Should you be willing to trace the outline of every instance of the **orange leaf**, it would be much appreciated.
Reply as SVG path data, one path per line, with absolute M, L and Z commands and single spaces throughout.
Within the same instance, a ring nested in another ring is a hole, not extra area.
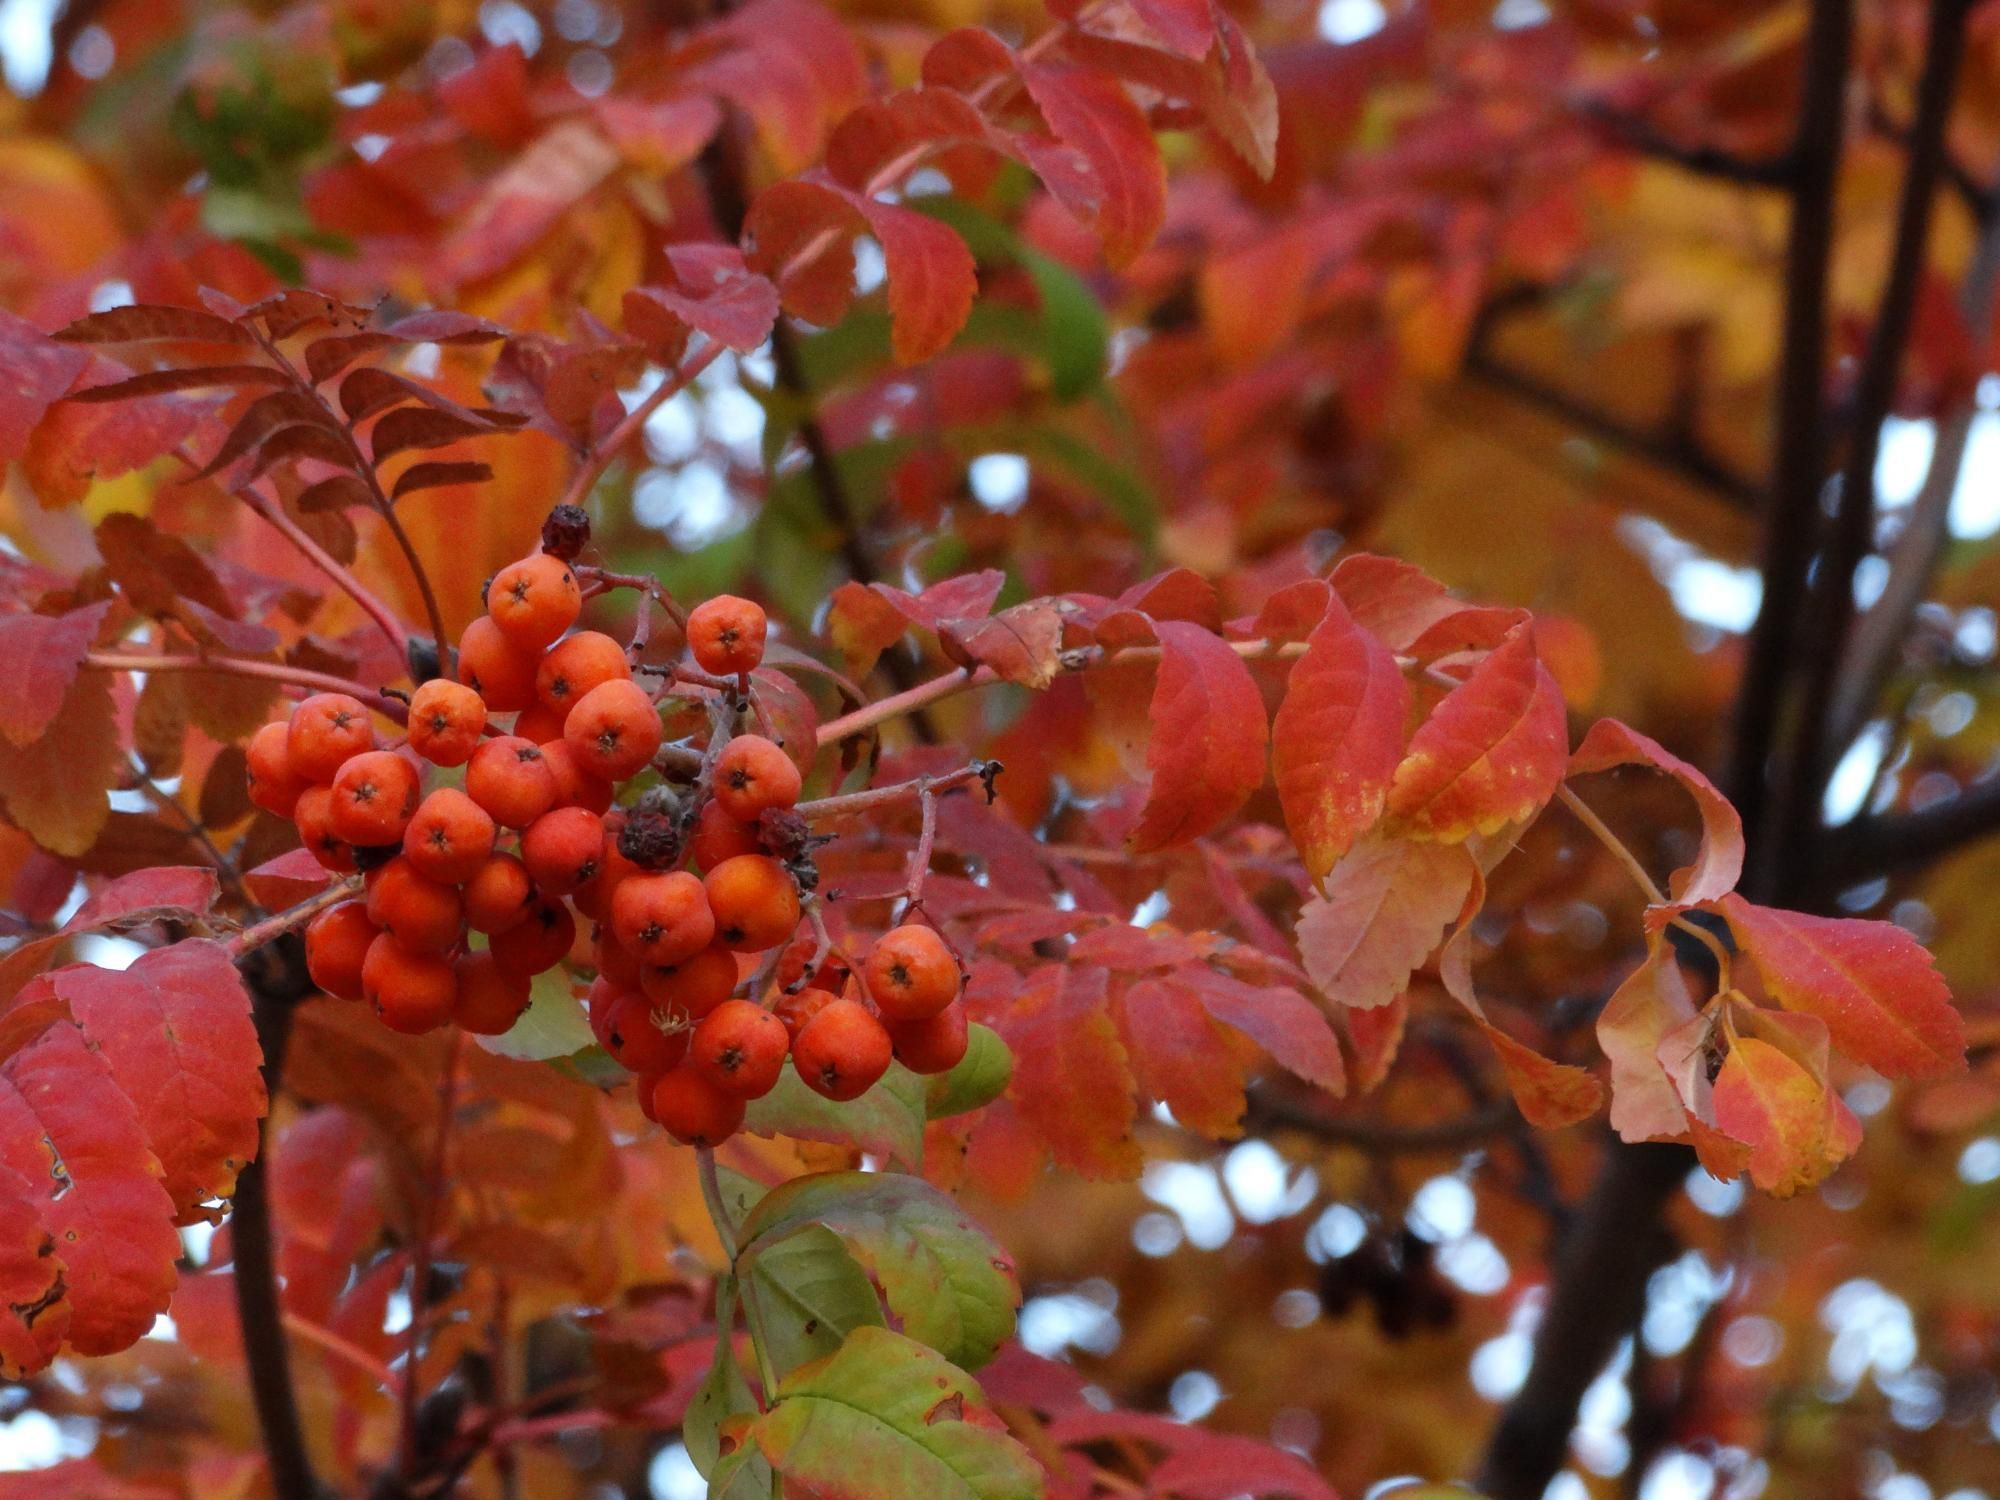
M 1235 813 L 1264 780 L 1268 729 L 1263 699 L 1245 663 L 1227 643 L 1199 625 L 1166 619 L 1153 626 L 1163 654 L 1149 712 L 1151 731 L 1146 758 L 1153 780 L 1143 814 L 1126 841 L 1135 852 L 1148 852 L 1193 841 Z
M 1307 650 L 1293 666 L 1272 729 L 1273 774 L 1287 825 L 1311 878 L 1318 884 L 1381 814 L 1400 754 L 1410 691 L 1395 658 L 1377 638 L 1356 624 L 1336 595 L 1327 590 L 1325 616 L 1307 640 Z
M 1859 1147 L 1861 1124 L 1825 1081 L 1778 1047 L 1748 1036 L 1737 1038 L 1715 1079 L 1713 1095 L 1718 1127 L 1751 1148 L 1748 1169 L 1756 1186 L 1783 1198 L 1818 1183 Z
M 1121 1031 L 1139 1087 L 1145 1094 L 1167 1105 L 1179 1122 L 1214 1139 L 1240 1136 L 1245 1106 L 1242 1059 L 1233 1055 L 1192 989 L 1169 978 L 1147 977 L 1129 984 L 1120 999 Z
M 1482 1019 L 1479 1024 L 1496 1054 L 1512 1094 L 1528 1123 L 1544 1129 L 1557 1129 L 1594 1116 L 1604 1103 L 1604 1087 L 1586 1069 L 1552 1060 Z
M 1906 932 L 1889 922 L 1815 916 L 1757 906 L 1731 893 L 1718 903 L 1740 948 L 1749 956 L 1769 993 L 1788 1009 L 1814 1015 L 1826 1023 L 1835 1047 L 1888 1077 L 1932 1077 L 1962 1071 L 1966 1065 L 1964 1025 L 1927 951 Z
M 1304 966 L 1314 985 L 1330 1000 L 1352 1010 L 1368 1010 L 1387 1005 L 1407 989 L 1411 975 L 1436 950 L 1448 925 L 1460 917 L 1476 875 L 1470 858 L 1459 848 L 1375 836 L 1363 840 L 1330 871 L 1322 896 L 1307 901 L 1299 916 L 1297 938 Z
M 89 849 L 106 822 L 110 810 L 108 796 L 122 760 L 109 672 L 89 671 L 78 675 L 40 741 L 21 748 L 0 740 L 0 795 L 10 820 L 51 853 L 74 858 Z
M 1629 1142 L 1678 1138 L 1687 1132 L 1687 1115 L 1682 1100 L 1659 1059 L 1663 1038 L 1694 1020 L 1698 1010 L 1675 961 L 1671 946 L 1655 934 L 1646 960 L 1616 991 L 1599 1016 L 1596 1027 L 1597 1041 L 1611 1065 L 1611 1125 Z
M 1136 1114 L 1134 1071 L 1105 1003 L 1105 971 L 1050 964 L 1030 973 L 1009 1014 L 996 1023 L 1014 1053 L 1015 1065 L 1007 1096 L 1061 1164 L 1095 1179 L 1135 1176 L 1143 1159 L 1132 1130 Z
M 1535 657 L 1531 633 L 1519 627 L 1440 702 L 1412 740 L 1408 753 L 1396 771 L 1387 806 L 1395 824 L 1413 837 L 1457 842 L 1475 833 L 1489 834 L 1530 817 L 1545 804 L 1560 782 L 1568 752 L 1566 710 L 1559 689 Z
M 1697 768 L 1676 756 L 1650 738 L 1614 719 L 1603 719 L 1594 724 L 1569 760 L 1568 775 L 1587 774 L 1640 763 L 1677 779 L 1695 800 L 1704 830 L 1695 863 L 1672 874 L 1668 889 L 1675 900 L 1693 902 L 1713 900 L 1733 889 L 1741 873 L 1744 855 L 1742 822 L 1735 808 Z
M 8 670 L 0 675 L 0 735 L 17 747 L 39 739 L 61 707 L 81 665 L 111 605 L 108 600 L 52 617 L 30 614 L 0 614 L 0 661 L 8 662 Z

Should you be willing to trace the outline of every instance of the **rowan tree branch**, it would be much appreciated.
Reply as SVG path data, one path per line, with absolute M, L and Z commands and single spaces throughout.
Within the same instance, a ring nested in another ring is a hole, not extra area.
M 1588 98 L 1575 102 L 1576 113 L 1601 128 L 1616 144 L 1643 155 L 1713 179 L 1750 186 L 1787 187 L 1794 183 L 1799 171 L 1799 151 L 1792 150 L 1765 157 L 1744 157 L 1704 143 L 1681 141 L 1667 134 L 1643 116 L 1621 110 L 1599 99 Z
M 1830 738 L 1830 716 L 1855 621 L 1854 574 L 1872 549 L 1877 511 L 1875 476 L 1883 425 L 1889 415 L 1912 331 L 1938 187 L 1946 162 L 1946 128 L 1962 60 L 1964 31 L 1971 0 L 1932 0 L 1917 106 L 1899 200 L 1890 266 L 1856 383 L 1847 458 L 1840 474 L 1829 543 L 1816 568 L 1806 638 L 1820 644 L 1806 656 L 1794 744 L 1775 792 L 1777 844 L 1807 854 L 1819 835 L 1822 792 L 1840 746 Z
M 1833 891 L 1862 879 L 1929 862 L 1975 840 L 2000 831 L 2000 777 L 1975 783 L 1958 796 L 1917 811 L 1864 816 L 1825 833 L 1816 862 L 1823 890 Z
M 276 1500 L 319 1500 L 321 1493 L 307 1449 L 293 1384 L 277 1279 L 266 1175 L 271 1145 L 271 1121 L 268 1113 L 262 1125 L 258 1157 L 239 1172 L 230 1216 L 234 1289 L 252 1396 L 263 1438 L 271 1487 Z M 252 1015 L 264 1056 L 264 1075 L 268 1096 L 277 1099 L 295 1006 L 315 990 L 306 971 L 303 942 L 296 935 L 282 934 L 281 939 L 244 951 L 237 962 L 252 1000 Z
M 1743 813 L 1753 855 L 1762 856 L 1747 876 L 1750 895 L 1768 900 L 1788 867 L 1784 850 L 1771 838 L 1767 778 L 1791 674 L 1797 670 L 1808 574 L 1818 541 L 1818 503 L 1825 466 L 1825 314 L 1853 17 L 1851 0 L 1814 0 L 1805 45 L 1802 99 L 1794 145 L 1775 464 L 1765 530 L 1763 601 L 1740 688 L 1727 789 Z M 1492 1500 L 1538 1500 L 1565 1461 L 1581 1398 L 1643 1313 L 1647 1282 L 1674 1249 L 1663 1218 L 1673 1195 L 1695 1163 L 1686 1146 L 1613 1143 L 1590 1193 L 1559 1242 L 1547 1305 L 1527 1380 L 1503 1412 L 1478 1472 L 1477 1487 Z

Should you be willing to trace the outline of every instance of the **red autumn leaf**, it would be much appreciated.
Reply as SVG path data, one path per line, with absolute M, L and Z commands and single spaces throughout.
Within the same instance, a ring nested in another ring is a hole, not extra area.
M 1818 916 L 1757 906 L 1731 893 L 1718 903 L 1740 948 L 1754 965 L 1767 991 L 1784 1007 L 1820 1018 L 1840 1051 L 1890 1077 L 1933 1077 L 1961 1071 L 1966 1066 L 1964 1025 L 1927 951 L 1904 930 L 1888 922 Z
M 574 116 L 557 121 L 488 182 L 483 193 L 454 227 L 445 247 L 438 274 L 454 284 L 479 280 L 504 270 L 552 229 L 621 165 L 618 151 L 588 120 Z
M 1817 1075 L 1778 1047 L 1754 1037 L 1742 1036 L 1731 1046 L 1714 1081 L 1713 1100 L 1717 1127 L 1750 1148 L 1748 1170 L 1755 1185 L 1784 1198 L 1818 1183 L 1859 1147 L 1861 1125 L 1821 1073 Z
M 1477 873 L 1468 855 L 1459 848 L 1376 836 L 1364 840 L 1334 867 L 1324 884 L 1324 895 L 1309 900 L 1301 910 L 1296 935 L 1305 970 L 1315 987 L 1330 1000 L 1352 1010 L 1369 1010 L 1387 1005 L 1407 990 L 1411 974 L 1435 952 L 1448 926 L 1460 918 Z
M 56 715 L 112 604 L 106 600 L 53 617 L 33 614 L 0 614 L 0 660 L 10 665 L 0 676 L 0 735 L 18 747 L 37 741 Z
M 1399 1053 L 1408 1018 L 1409 1004 L 1407 996 L 1399 996 L 1388 1005 L 1369 1010 L 1348 1009 L 1342 1012 L 1342 1019 L 1355 1055 L 1354 1084 L 1357 1093 L 1369 1093 L 1384 1080 Z
M 62 342 L 85 344 L 167 341 L 249 345 L 255 342 L 252 333 L 230 319 L 197 309 L 160 305 L 129 305 L 88 315 L 57 331 L 52 337 Z
M 133 1106 L 118 1087 L 107 1063 L 72 1025 L 59 1021 L 0 1065 L 0 1163 L 27 1181 L 63 1261 L 67 1300 L 73 1309 L 67 1339 L 80 1354 L 108 1354 L 127 1347 L 145 1334 L 171 1298 L 180 1243 L 172 1225 L 173 1211 Z
M 931 151 L 954 145 L 993 145 L 984 117 L 972 103 L 950 88 L 929 87 L 901 90 L 857 106 L 840 121 L 828 142 L 825 165 L 834 178 L 847 187 L 864 192 L 890 185 L 880 181 L 914 151 Z
M 1216 36 L 1212 0 L 1132 0 L 1133 8 L 1151 31 L 1170 47 L 1190 58 L 1199 59 L 1206 55 Z
M 686 50 L 694 58 L 681 74 L 684 86 L 711 91 L 741 108 L 754 123 L 760 140 L 779 173 L 797 173 L 820 153 L 829 126 L 863 99 L 866 81 L 854 35 L 827 9 L 801 0 L 754 0 L 705 27 Z
M 1561 692 L 1535 656 L 1531 634 L 1522 627 L 1485 658 L 1460 685 L 1447 694 L 1416 733 L 1389 789 L 1388 810 L 1394 825 L 1414 837 L 1457 842 L 1475 833 L 1490 834 L 1531 817 L 1547 802 L 1560 782 L 1567 757 L 1567 719 Z
M 105 405 L 63 400 L 49 407 L 31 433 L 22 456 L 22 467 L 38 500 L 47 508 L 80 502 L 96 481 L 116 479 L 167 455 L 192 434 L 217 403 L 216 397 L 167 394 Z M 94 357 L 78 381 L 86 388 L 110 383 L 123 375 L 123 368 Z
M 26 980 L 43 970 L 68 939 L 88 933 L 124 930 L 162 920 L 191 925 L 198 923 L 212 907 L 220 888 L 216 874 L 210 867 L 151 867 L 112 881 L 82 905 L 56 933 L 22 944 L 0 957 L 0 1002 L 10 998 Z
M 1144 1094 L 1165 1104 L 1181 1123 L 1202 1134 L 1219 1139 L 1239 1136 L 1245 1106 L 1242 1059 L 1234 1057 L 1193 989 L 1168 977 L 1145 977 L 1130 983 L 1119 998 L 1120 1029 L 1138 1086 Z
M 284 909 L 323 890 L 333 877 L 308 849 L 293 849 L 244 873 L 244 884 L 253 898 L 267 908 Z
M 88 361 L 86 352 L 58 343 L 9 311 L 0 310 L 0 362 L 8 373 L 0 382 L 0 464 L 22 456 L 30 433 L 49 406 L 67 392 Z
M 909 627 L 909 620 L 897 606 L 873 588 L 851 581 L 840 584 L 831 594 L 824 628 L 827 638 L 852 673 L 863 676 L 873 669 L 882 652 L 901 638 Z
M 752 204 L 745 226 L 746 257 L 753 268 L 775 279 L 787 308 L 812 322 L 836 322 L 850 299 L 851 238 L 863 228 L 881 244 L 885 260 L 893 351 L 899 363 L 916 364 L 942 351 L 958 333 L 968 316 L 977 285 L 973 257 L 957 234 L 939 221 L 897 204 L 886 203 L 825 180 L 792 179 L 767 188 Z M 828 259 L 828 250 L 816 248 L 828 234 L 844 258 Z M 796 265 L 792 264 L 809 249 L 815 254 Z
M 662 178 L 694 161 L 718 130 L 723 116 L 712 99 L 700 96 L 654 101 L 607 96 L 596 101 L 595 112 L 600 128 L 619 149 L 627 163 L 641 171 Z
M 995 568 L 976 573 L 956 576 L 931 585 L 915 596 L 892 585 L 878 583 L 870 586 L 877 595 L 892 605 L 910 622 L 937 631 L 948 621 L 983 617 L 989 614 L 1006 581 L 1005 574 Z
M 0 1379 L 17 1380 L 48 1365 L 59 1351 L 68 1326 L 71 1310 L 64 1296 L 63 1263 L 29 1180 L 10 1167 L 0 1167 Z
M 1037 598 L 1009 608 L 987 619 L 944 621 L 939 630 L 940 643 L 947 656 L 962 665 L 990 668 L 1000 679 L 1038 690 L 1048 687 L 1060 669 L 1063 619 L 1054 601 Z
M 1538 1128 L 1557 1129 L 1594 1116 L 1604 1103 L 1604 1087 L 1585 1069 L 1552 1060 L 1482 1018 L 1479 1025 L 1496 1054 L 1512 1094 L 1524 1117 Z
M 1272 728 L 1272 769 L 1286 824 L 1310 876 L 1317 884 L 1380 817 L 1400 757 L 1410 689 L 1394 657 L 1376 637 L 1355 623 L 1336 594 L 1325 590 L 1326 614 L 1308 639 L 1306 651 L 1292 667 Z
M 1323 1011 L 1295 989 L 1279 985 L 1253 985 L 1199 964 L 1178 969 L 1174 979 L 1194 992 L 1213 1019 L 1244 1034 L 1261 1046 L 1279 1065 L 1299 1078 L 1337 1095 L 1345 1090 L 1345 1071 L 1337 1040 Z
M 1142 1158 L 1133 1130 L 1136 1114 L 1133 1068 L 1106 1005 L 1106 978 L 1103 970 L 1049 964 L 1025 977 L 1008 1013 L 994 1023 L 1013 1050 L 1015 1065 L 1007 1096 L 1048 1147 L 1058 1163 L 1093 1178 L 1128 1178 L 1137 1172 Z
M 753 708 L 762 722 L 764 734 L 780 745 L 804 775 L 810 775 L 817 752 L 817 711 L 811 698 L 789 675 L 770 666 L 761 666 L 752 672 L 750 696 Z
M 1156 139 L 1143 113 L 1118 81 L 1089 69 L 1050 64 L 1030 64 L 1021 68 L 1021 78 L 1056 138 L 1079 155 L 1086 168 L 1085 174 L 1051 170 L 1042 153 L 1031 153 L 1031 161 L 1059 201 L 1093 227 L 1112 266 L 1121 267 L 1131 262 L 1152 240 L 1166 212 L 1166 173 Z
M 1744 855 L 1742 823 L 1736 809 L 1699 770 L 1644 735 L 1617 720 L 1603 719 L 1594 724 L 1569 760 L 1569 776 L 1604 771 L 1617 766 L 1643 764 L 1677 779 L 1695 800 L 1704 829 L 1697 857 L 1690 867 L 1672 872 L 1668 890 L 1674 900 L 1692 902 L 1715 900 L 1733 889 L 1741 873 Z
M 0 739 L 0 801 L 5 804 L 9 820 L 51 853 L 72 858 L 85 854 L 103 828 L 110 812 L 108 796 L 125 762 L 119 743 L 111 673 L 93 670 L 77 674 L 42 741 L 20 748 Z M 49 754 L 49 745 L 64 746 L 63 754 Z
M 1146 760 L 1152 778 L 1144 811 L 1126 841 L 1135 852 L 1147 852 L 1191 842 L 1235 813 L 1264 780 L 1268 728 L 1262 696 L 1241 657 L 1210 630 L 1182 621 L 1164 620 L 1154 626 L 1162 655 L 1149 711 L 1150 731 Z
M 1443 585 L 1412 564 L 1374 554 L 1361 554 L 1342 559 L 1329 576 L 1329 581 L 1358 623 L 1382 639 L 1393 651 L 1404 651 L 1430 627 L 1465 608 L 1445 590 Z
M 92 1047 L 104 1056 L 119 1086 L 135 1106 L 141 1126 L 164 1174 L 164 1185 L 183 1221 L 200 1217 L 198 1205 L 231 1194 L 239 1169 L 257 1154 L 258 1125 L 267 1105 L 261 1071 L 262 1056 L 242 981 L 225 947 L 210 940 L 187 940 L 143 954 L 124 971 L 75 964 L 41 977 L 23 998 L 45 987 L 65 1002 Z
M 680 338 L 683 342 L 688 327 L 731 349 L 746 353 L 757 349 L 769 335 L 779 311 L 777 290 L 767 278 L 748 269 L 738 248 L 720 244 L 686 244 L 667 247 L 666 256 L 676 282 L 670 286 L 642 286 L 625 294 L 626 328 L 653 345 L 677 348 L 669 326 L 659 326 L 658 318 L 681 325 Z M 648 309 L 656 322 L 646 324 Z

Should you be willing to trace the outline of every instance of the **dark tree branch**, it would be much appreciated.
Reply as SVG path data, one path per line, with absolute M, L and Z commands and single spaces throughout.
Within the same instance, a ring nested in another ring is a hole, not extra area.
M 1663 1209 L 1693 1165 L 1692 1153 L 1679 1145 L 1613 1145 L 1611 1160 L 1582 1205 L 1554 1263 L 1548 1308 L 1537 1334 L 1534 1360 L 1525 1383 L 1501 1415 L 1475 1483 L 1488 1500 L 1540 1500 L 1551 1479 L 1563 1466 L 1582 1393 L 1608 1363 L 1618 1344 L 1639 1321 L 1650 1276 L 1671 1258 L 1677 1245 L 1663 1222 Z
M 1763 856 L 1747 877 L 1750 893 L 1768 900 L 1787 866 L 1786 853 L 1771 840 L 1767 772 L 1781 724 L 1781 701 L 1798 661 L 1809 568 L 1816 549 L 1826 437 L 1823 391 L 1826 345 L 1825 311 L 1853 20 L 1851 0 L 1814 0 L 1806 39 L 1802 101 L 1788 179 L 1792 192 L 1777 420 L 1778 437 L 1764 547 L 1764 596 L 1739 694 L 1731 766 L 1725 785 L 1744 815 L 1752 852 Z M 1647 1282 L 1674 1250 L 1663 1216 L 1696 1160 L 1684 1145 L 1611 1145 L 1595 1185 L 1559 1245 L 1548 1304 L 1526 1382 L 1503 1412 L 1479 1471 L 1478 1487 L 1493 1500 L 1538 1500 L 1566 1459 L 1581 1397 L 1642 1314 Z
M 270 1115 L 265 1116 L 258 1157 L 239 1173 L 231 1213 L 234 1289 L 253 1398 L 263 1439 L 275 1500 L 318 1500 L 321 1494 L 307 1450 L 293 1386 L 277 1282 L 266 1175 L 271 1142 Z M 253 1018 L 262 1048 L 266 1089 L 274 1103 L 282 1081 L 283 1065 L 295 1006 L 314 991 L 305 967 L 303 940 L 295 933 L 290 933 L 245 954 L 238 963 L 251 997 Z
M 1602 129 L 1616 144 L 1642 155 L 1710 178 L 1750 186 L 1782 188 L 1792 186 L 1798 176 L 1800 151 L 1793 150 L 1762 158 L 1745 158 L 1706 144 L 1679 141 L 1659 130 L 1649 119 L 1615 108 L 1602 100 L 1585 98 L 1574 106 L 1579 115 Z
M 1837 504 L 1825 553 L 1819 559 L 1805 638 L 1819 644 L 1807 654 L 1791 755 L 1774 791 L 1776 845 L 1784 850 L 1808 854 L 1819 834 L 1822 793 L 1839 745 L 1829 738 L 1831 710 L 1855 619 L 1854 575 L 1873 545 L 1876 514 L 1875 474 L 1883 426 L 1891 409 L 1914 322 L 1937 190 L 1946 162 L 1946 130 L 1963 54 L 1964 27 L 1971 0 L 1933 0 L 1917 107 L 1900 195 L 1889 270 L 1856 383 L 1852 433 L 1836 494 Z
M 1932 861 L 1980 838 L 2000 832 L 2000 778 L 1978 782 L 1958 796 L 1917 811 L 1863 817 L 1828 832 L 1823 839 L 1815 870 L 1828 892 L 1864 879 Z
M 1974 217 L 1983 224 L 1990 222 L 2000 204 L 2000 187 L 1980 181 L 1962 160 L 1947 151 L 1944 160 L 1944 179 Z M 1870 128 L 1887 139 L 1906 148 L 1910 146 L 1913 127 L 1905 126 L 1890 117 L 1880 97 L 1871 96 L 1868 102 L 1868 123 Z
M 1654 432 L 1629 424 L 1498 360 L 1488 349 L 1476 342 L 1466 358 L 1466 372 L 1537 406 L 1586 433 L 1676 473 L 1747 510 L 1755 506 L 1762 493 L 1756 485 L 1733 471 L 1685 436 L 1671 432 Z
M 1763 554 L 1763 598 L 1739 689 L 1731 758 L 1725 782 L 1751 832 L 1752 882 L 1770 880 L 1776 850 L 1758 836 L 1768 829 L 1770 763 L 1779 732 L 1788 676 L 1797 663 L 1809 571 L 1818 540 L 1826 445 L 1823 388 L 1827 337 L 1825 308 L 1834 226 L 1835 185 L 1841 151 L 1843 104 L 1852 30 L 1851 0 L 1815 0 L 1807 38 L 1806 71 L 1797 140 L 1798 168 L 1786 261 L 1786 287 L 1776 420 L 1778 435 Z

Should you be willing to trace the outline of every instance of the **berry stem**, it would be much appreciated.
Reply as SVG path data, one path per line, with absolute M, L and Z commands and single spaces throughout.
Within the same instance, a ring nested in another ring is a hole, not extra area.
M 704 1203 L 725 1255 L 733 1270 L 739 1254 L 735 1227 L 722 1196 L 713 1148 L 697 1147 L 697 1167 Z
M 684 389 L 719 357 L 725 347 L 717 342 L 710 342 L 637 404 L 585 457 L 558 503 L 583 506 L 600 477 L 621 452 L 642 430 L 646 422 L 660 406 Z
M 988 781 L 1002 769 L 998 762 L 982 760 L 941 775 L 920 777 L 886 786 L 800 803 L 795 810 L 806 818 L 834 818 L 872 811 L 913 797 L 928 800 L 971 781 Z
M 584 599 L 618 588 L 632 588 L 642 592 L 659 605 L 678 628 L 685 630 L 688 611 L 651 575 L 622 573 L 595 567 L 573 565 L 573 571 L 578 575 Z M 633 649 L 635 653 L 646 645 L 645 636 L 635 638 Z
M 1646 897 L 1649 905 L 1663 905 L 1667 899 L 1632 851 L 1566 783 L 1558 786 L 1557 797 L 1571 813 L 1621 865 Z
M 149 655 L 92 651 L 87 654 L 85 664 L 99 669 L 145 672 L 184 671 L 212 671 L 353 696 L 398 722 L 407 721 L 407 703 L 348 679 L 273 662 L 221 656 L 166 654 Z
M 359 886 L 358 876 L 333 880 L 328 888 L 239 932 L 230 944 L 232 955 L 241 957 L 306 924 L 321 911 L 349 898 Z

